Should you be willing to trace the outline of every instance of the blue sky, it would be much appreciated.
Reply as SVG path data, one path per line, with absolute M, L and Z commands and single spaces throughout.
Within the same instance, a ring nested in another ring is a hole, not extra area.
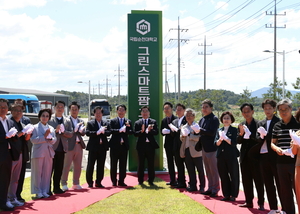
M 92 93 L 98 93 L 98 84 L 100 84 L 100 93 L 106 93 L 106 79 L 108 79 L 109 87 L 108 94 L 117 95 L 118 91 L 117 71 L 119 63 L 122 70 L 121 85 L 121 94 L 127 94 L 127 14 L 134 10 L 163 10 L 163 61 L 168 60 L 168 77 L 170 92 L 175 90 L 174 75 L 177 75 L 177 42 L 169 39 L 177 39 L 177 32 L 169 29 L 178 27 L 178 17 L 180 17 L 180 27 L 189 30 L 180 34 L 182 39 L 189 39 L 187 43 L 181 43 L 181 91 L 203 89 L 203 56 L 198 54 L 203 52 L 204 35 L 207 41 L 207 53 L 213 53 L 207 56 L 207 89 L 224 89 L 240 93 L 247 87 L 252 91 L 268 86 L 273 80 L 273 54 L 263 52 L 263 50 L 273 50 L 273 28 L 266 28 L 264 24 L 273 25 L 274 16 L 266 15 L 266 11 L 274 13 L 274 1 L 268 0 L 226 0 L 222 1 L 204 0 L 200 1 L 192 0 L 187 1 L 177 0 L 31 0 L 0 0 L 0 71 L 5 80 L 1 83 L 1 87 L 8 87 L 29 88 L 54 92 L 58 90 L 79 91 L 88 92 L 88 85 L 76 83 L 80 81 L 87 82 L 91 79 Z M 300 4 L 298 0 L 277 0 L 277 13 L 286 15 L 277 17 L 277 26 L 286 28 L 277 29 L 277 52 L 286 51 L 285 74 L 288 89 L 292 89 L 292 84 L 299 77 L 300 57 Z M 282 55 L 277 54 L 277 77 L 282 81 L 282 73 L 283 67 Z

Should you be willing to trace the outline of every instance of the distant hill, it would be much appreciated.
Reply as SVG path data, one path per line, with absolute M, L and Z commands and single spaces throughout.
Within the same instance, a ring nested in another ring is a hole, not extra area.
M 253 97 L 261 98 L 263 97 L 262 95 L 267 93 L 270 88 L 271 87 L 264 87 L 262 88 L 252 92 L 251 95 Z M 293 95 L 297 93 L 300 93 L 300 91 L 293 90 L 289 90 Z

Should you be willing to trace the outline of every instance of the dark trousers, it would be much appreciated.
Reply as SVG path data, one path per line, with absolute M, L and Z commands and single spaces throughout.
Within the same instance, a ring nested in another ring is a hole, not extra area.
M 278 203 L 276 195 L 276 187 L 277 186 L 278 191 L 280 188 L 276 162 L 272 161 L 269 157 L 269 154 L 267 153 L 265 154 L 261 154 L 260 157 L 260 165 L 261 171 L 263 178 L 264 183 L 269 204 L 270 210 L 277 210 L 278 208 Z M 274 185 L 274 179 L 276 184 L 276 186 L 275 185 Z
M 0 162 L 0 207 L 6 207 L 7 197 L 9 184 L 10 184 L 11 175 L 12 163 L 11 155 L 9 154 L 8 153 L 6 159 Z
M 217 159 L 217 165 L 219 174 L 221 181 L 222 192 L 224 197 L 229 197 L 231 196 L 236 198 L 238 196 L 239 190 L 239 185 L 240 181 L 239 176 L 239 168 L 238 161 L 236 157 L 228 157 L 224 154 L 220 154 L 220 155 Z
M 178 150 L 174 151 L 175 162 L 177 169 L 177 179 L 178 185 L 186 185 L 185 172 L 185 166 L 184 168 L 185 159 L 180 157 L 180 152 L 181 151 Z
M 176 182 L 175 173 L 174 158 L 174 154 L 173 150 L 172 145 L 170 146 L 166 146 L 165 149 L 167 161 L 169 175 L 170 177 L 170 183 L 174 183 Z
M 104 176 L 104 170 L 106 155 L 106 150 L 101 150 L 97 151 L 89 151 L 88 158 L 88 160 L 86 172 L 86 180 L 88 184 L 92 186 L 93 184 L 93 175 L 95 162 L 97 161 L 96 176 L 96 184 L 100 185 L 102 181 Z
M 136 151 L 138 152 L 138 182 L 141 183 L 144 181 L 145 159 L 146 161 L 147 159 L 148 177 L 148 182 L 152 183 L 154 180 L 155 176 L 154 161 L 155 153 L 155 149 L 152 148 L 148 142 L 148 145 L 146 149 L 144 150 L 140 150 Z
M 21 195 L 23 188 L 24 181 L 25 177 L 26 169 L 26 165 L 27 161 L 22 161 L 22 165 L 19 178 L 18 183 L 17 189 L 16 191 L 16 195 L 17 199 L 21 199 L 22 198 Z
M 278 176 L 280 185 L 279 194 L 283 211 L 284 211 L 288 214 L 295 214 L 295 207 L 294 203 L 293 190 L 295 190 L 295 184 L 294 180 L 295 172 L 295 164 L 291 163 L 292 164 L 277 164 Z
M 119 164 L 119 183 L 124 183 L 124 180 L 126 176 L 126 172 L 127 162 L 128 151 L 125 146 L 124 144 L 123 144 L 121 149 L 111 149 L 110 152 L 110 162 L 111 164 L 110 175 L 112 183 L 116 183 L 117 181 L 117 174 L 118 162 Z
M 55 151 L 55 154 L 53 160 L 52 172 L 51 177 L 53 174 L 53 189 L 54 191 L 60 189 L 60 182 L 62 174 L 64 162 L 65 152 L 63 151 Z M 50 182 L 50 192 L 51 190 L 51 180 Z
M 197 189 L 197 183 L 195 167 L 196 167 L 198 174 L 198 178 L 200 183 L 199 188 L 200 186 L 200 191 L 204 191 L 205 185 L 205 181 L 203 164 L 202 157 L 192 157 L 190 153 L 189 148 L 188 148 L 186 149 L 185 150 L 185 161 L 189 177 L 189 185 L 192 189 L 193 188 Z
M 260 169 L 259 164 L 246 156 L 243 160 L 241 164 L 241 170 L 244 192 L 247 204 L 253 204 L 254 195 L 253 190 L 253 180 L 254 182 L 258 197 L 258 205 L 264 205 L 264 190 L 263 181 Z

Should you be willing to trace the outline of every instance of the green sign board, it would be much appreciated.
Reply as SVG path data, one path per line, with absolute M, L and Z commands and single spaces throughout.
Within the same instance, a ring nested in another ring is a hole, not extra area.
M 140 112 L 140 108 L 147 104 L 150 108 L 150 117 L 156 120 L 159 127 L 162 117 L 162 66 L 162 11 L 131 11 L 131 14 L 128 14 L 128 117 L 134 122 L 141 118 Z M 130 146 L 128 167 L 129 171 L 137 171 L 138 160 L 136 148 L 136 137 L 130 135 Z M 163 170 L 163 146 L 161 133 L 155 137 L 160 146 L 160 148 L 156 150 L 155 163 L 155 170 Z

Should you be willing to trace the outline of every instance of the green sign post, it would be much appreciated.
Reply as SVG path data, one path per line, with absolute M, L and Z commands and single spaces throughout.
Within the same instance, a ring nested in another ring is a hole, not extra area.
M 148 105 L 150 108 L 150 117 L 156 120 L 159 127 L 162 119 L 162 68 L 162 11 L 131 11 L 131 14 L 128 14 L 128 117 L 134 122 L 141 118 L 140 111 L 141 106 Z M 130 146 L 128 167 L 129 171 L 136 171 L 137 169 L 138 161 L 136 148 L 136 137 L 130 135 Z M 155 137 L 160 146 L 160 148 L 156 150 L 155 163 L 155 170 L 163 171 L 163 148 L 162 137 L 160 134 Z

